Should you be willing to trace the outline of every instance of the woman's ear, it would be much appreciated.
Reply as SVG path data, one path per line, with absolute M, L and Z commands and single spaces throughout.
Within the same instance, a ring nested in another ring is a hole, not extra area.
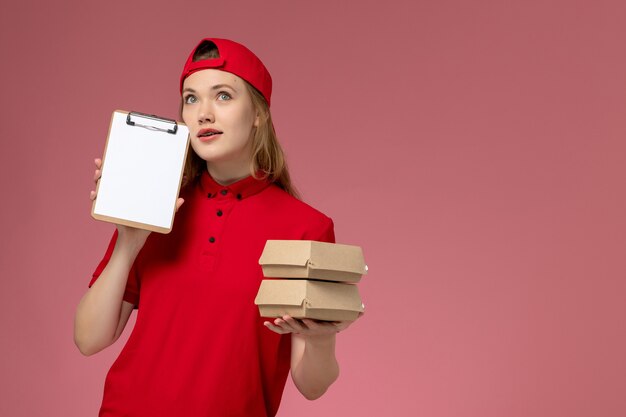
M 259 111 L 256 111 L 256 114 L 253 126 L 258 128 L 260 121 L 260 116 Z

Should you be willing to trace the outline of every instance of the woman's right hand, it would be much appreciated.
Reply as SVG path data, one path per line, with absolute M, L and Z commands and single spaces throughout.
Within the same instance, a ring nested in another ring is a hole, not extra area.
M 137 250 L 141 249 L 151 232 L 149 230 L 145 230 L 120 224 L 116 224 L 118 235 L 117 244 L 124 243 L 129 245 Z M 102 160 L 97 157 L 94 161 L 96 168 L 93 179 L 96 185 L 97 185 L 102 173 L 101 170 L 102 164 Z M 178 197 L 176 204 L 176 212 L 181 207 L 184 202 L 184 199 Z M 92 190 L 90 193 L 90 198 L 92 201 L 96 199 L 97 195 L 96 191 Z

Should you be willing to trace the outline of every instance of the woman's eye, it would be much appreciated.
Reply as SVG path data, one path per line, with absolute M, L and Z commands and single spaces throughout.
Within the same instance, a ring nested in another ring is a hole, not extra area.
M 197 101 L 196 97 L 192 95 L 189 95 L 184 98 L 184 102 L 187 104 L 191 104 L 196 102 Z
M 218 99 L 223 100 L 230 100 L 231 98 L 231 97 L 228 93 L 222 92 L 218 94 Z

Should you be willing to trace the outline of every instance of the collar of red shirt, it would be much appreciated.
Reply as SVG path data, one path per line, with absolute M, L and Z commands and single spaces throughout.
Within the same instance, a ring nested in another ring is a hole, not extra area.
M 251 175 L 226 186 L 217 183 L 211 176 L 206 169 L 201 175 L 200 182 L 202 189 L 207 195 L 207 197 L 212 198 L 220 195 L 230 195 L 240 200 L 251 196 L 258 193 L 268 187 L 272 183 L 267 179 L 256 179 Z M 263 172 L 258 170 L 257 176 L 262 177 Z

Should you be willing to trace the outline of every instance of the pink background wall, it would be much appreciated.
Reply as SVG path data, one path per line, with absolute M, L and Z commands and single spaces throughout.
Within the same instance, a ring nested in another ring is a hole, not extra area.
M 363 245 L 371 273 L 359 285 L 367 307 L 367 316 L 339 337 L 340 380 L 318 401 L 308 402 L 288 383 L 279 416 L 591 416 L 626 416 L 625 208 L 626 140 L 626 7 L 624 1 L 309 1 L 277 0 L 245 2 L 224 1 L 23 2 L 3 4 L 0 22 L 2 115 L 0 165 L 2 241 L 0 280 L 1 329 L 0 416 L 96 416 L 106 373 L 128 334 L 110 349 L 88 358 L 81 356 L 72 341 L 73 314 L 113 228 L 89 218 L 92 159 L 101 154 L 112 109 L 123 108 L 176 117 L 178 73 L 191 47 L 204 35 L 233 38 L 249 46 L 264 60 L 274 77 L 273 115 L 294 177 L 306 200 L 335 219 L 338 242 Z

